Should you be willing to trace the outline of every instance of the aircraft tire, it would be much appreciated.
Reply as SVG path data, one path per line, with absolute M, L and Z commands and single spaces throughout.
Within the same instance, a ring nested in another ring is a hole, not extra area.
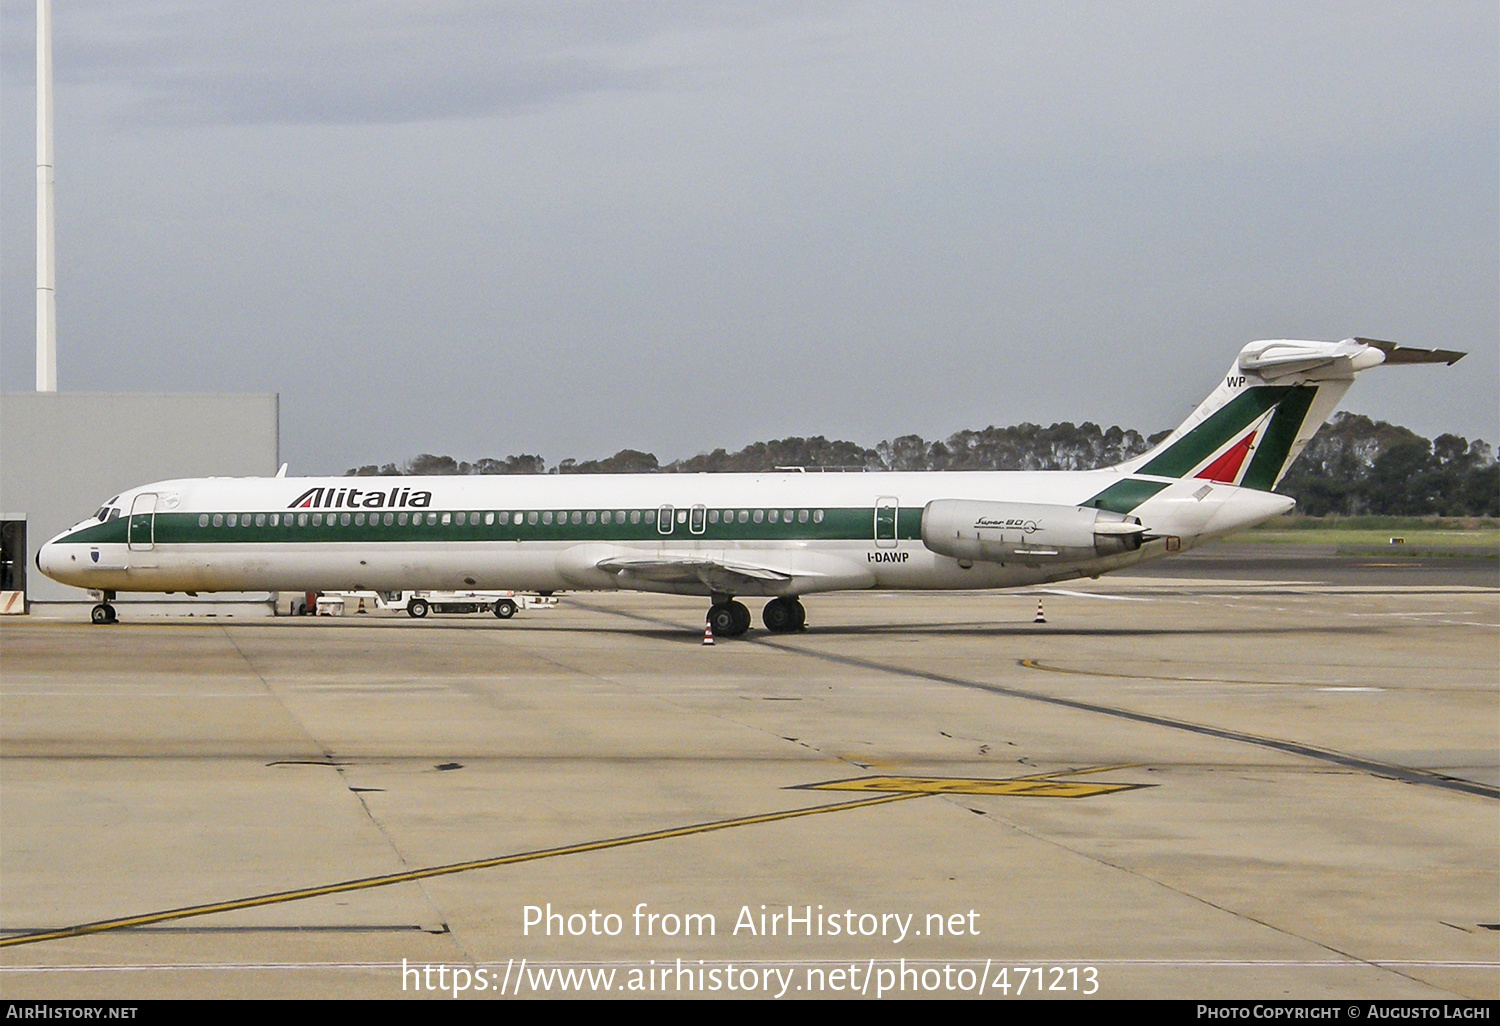
M 751 625 L 751 615 L 747 607 L 740 602 L 732 600 L 726 604 L 731 608 L 735 618 L 735 626 L 733 636 L 740 636 L 747 632 Z
M 715 637 L 737 637 L 745 633 L 749 626 L 750 617 L 748 609 L 739 603 L 732 600 L 714 605 L 708 612 L 708 621 L 710 629 Z
M 95 605 L 91 611 L 91 622 L 95 624 L 108 624 L 116 622 L 117 619 L 115 611 L 112 606 L 106 603 L 101 603 Z
M 501 599 L 494 604 L 494 615 L 500 619 L 508 619 L 514 616 L 518 608 L 515 602 L 509 599 Z
M 806 611 L 800 600 L 795 597 L 792 597 L 787 600 L 793 610 L 794 618 L 794 625 L 792 629 L 795 631 L 800 631 L 805 629 L 806 619 Z
M 799 605 L 795 599 L 788 599 L 777 597 L 767 603 L 762 612 L 762 622 L 767 629 L 774 633 L 792 632 L 798 629 L 798 619 L 796 611 Z
M 424 618 L 428 615 L 429 609 L 429 605 L 425 600 L 414 598 L 408 603 L 407 610 L 409 616 L 419 619 Z

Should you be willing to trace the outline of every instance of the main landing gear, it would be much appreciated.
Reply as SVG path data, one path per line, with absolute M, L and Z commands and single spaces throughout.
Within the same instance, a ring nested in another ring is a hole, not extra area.
M 716 637 L 737 637 L 742 635 L 750 628 L 751 618 L 749 610 L 741 603 L 732 599 L 714 603 L 708 613 L 708 625 Z
M 708 625 L 714 636 L 730 638 L 742 636 L 751 626 L 751 615 L 745 605 L 731 598 L 724 598 L 716 601 L 708 613 Z M 765 626 L 772 633 L 793 632 L 804 628 L 806 616 L 805 609 L 796 597 L 774 598 L 763 608 L 762 619 Z
M 805 626 L 806 612 L 799 600 L 794 597 L 776 598 L 767 603 L 762 612 L 762 620 L 765 627 L 773 633 L 794 632 L 802 630 Z

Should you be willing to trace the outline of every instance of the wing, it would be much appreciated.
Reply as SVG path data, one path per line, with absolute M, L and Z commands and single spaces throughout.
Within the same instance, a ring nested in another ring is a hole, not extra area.
M 646 581 L 662 584 L 701 584 L 715 591 L 727 593 L 759 590 L 765 583 L 780 583 L 792 580 L 793 574 L 787 571 L 765 566 L 684 556 L 680 558 L 664 557 L 638 558 L 609 558 L 596 563 L 599 569 L 615 575 L 622 587 L 630 587 L 632 581 Z

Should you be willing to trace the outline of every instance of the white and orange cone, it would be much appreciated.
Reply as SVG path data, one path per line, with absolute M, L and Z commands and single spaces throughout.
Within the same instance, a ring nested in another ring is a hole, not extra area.
M 1032 623 L 1039 624 L 1043 624 L 1047 622 L 1043 609 L 1042 601 L 1039 597 L 1038 601 L 1036 614 Z
M 707 646 L 713 646 L 715 642 L 711 624 L 706 622 L 704 635 L 702 645 Z

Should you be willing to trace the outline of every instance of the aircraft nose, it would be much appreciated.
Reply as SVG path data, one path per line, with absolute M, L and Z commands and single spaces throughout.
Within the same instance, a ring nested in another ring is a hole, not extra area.
M 45 575 L 55 580 L 59 579 L 57 575 L 62 569 L 60 565 L 61 555 L 56 541 L 64 535 L 59 535 L 39 546 L 34 560 L 38 570 Z

